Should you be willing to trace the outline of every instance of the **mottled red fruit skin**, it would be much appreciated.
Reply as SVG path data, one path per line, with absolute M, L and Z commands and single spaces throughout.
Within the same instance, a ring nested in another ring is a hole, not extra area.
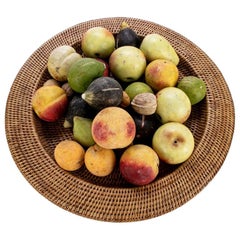
M 32 105 L 33 109 L 39 118 L 45 121 L 50 122 L 54 122 L 61 118 L 65 111 L 67 107 L 68 103 L 68 99 L 66 93 L 62 88 L 58 86 L 53 85 L 51 86 L 43 86 L 36 90 L 36 91 L 33 96 L 32 101 Z
M 135 123 L 133 119 L 129 113 L 125 110 L 119 107 L 107 107 L 98 112 L 98 113 L 93 120 L 92 125 L 92 135 L 95 142 L 100 146 L 107 149 L 115 149 L 124 148 L 130 145 L 133 141 L 135 137 L 136 132 L 136 128 Z
M 146 145 L 142 144 L 135 144 L 137 145 L 132 145 L 125 150 L 120 159 L 120 172 L 124 179 L 128 182 L 134 185 L 140 186 L 145 185 L 150 183 L 155 179 L 158 174 L 159 170 L 159 159 L 156 153 L 153 149 Z
M 39 117 L 43 120 L 49 122 L 54 122 L 61 118 L 63 115 L 67 107 L 68 103 L 68 101 L 67 96 L 62 96 L 61 99 L 45 109 Z
M 135 185 L 145 185 L 150 183 L 155 177 L 155 176 L 154 172 L 150 166 L 145 166 L 142 164 L 137 164 L 139 163 L 128 161 L 126 158 L 126 160 L 121 162 L 120 166 L 120 170 L 122 174 L 122 175 L 125 179 L 127 181 Z

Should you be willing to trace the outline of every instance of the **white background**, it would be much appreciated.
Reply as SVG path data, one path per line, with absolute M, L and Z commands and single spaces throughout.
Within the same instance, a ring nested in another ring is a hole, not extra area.
M 184 0 L 160 1 L 107 1 L 103 0 L 75 1 L 43 1 L 9 0 L 0 2 L 0 92 L 0 117 L 1 150 L 0 173 L 0 239 L 4 240 L 11 239 L 81 239 L 85 238 L 90 239 L 150 239 L 154 238 L 163 239 L 240 239 L 240 199 L 239 124 L 239 103 L 240 61 L 239 14 L 238 1 L 229 0 L 225 1 L 188 1 Z M 188 38 L 200 47 L 216 64 L 221 71 L 229 87 L 235 104 L 236 118 L 235 132 L 230 150 L 222 167 L 214 178 L 198 195 L 181 207 L 165 215 L 153 219 L 130 223 L 109 223 L 87 219 L 68 212 L 58 207 L 38 193 L 25 179 L 16 166 L 9 151 L 5 135 L 4 118 L 6 100 L 11 86 L 18 72 L 27 59 L 39 46 L 59 32 L 80 22 L 92 19 L 117 16 L 134 17 L 152 21 L 174 30 Z

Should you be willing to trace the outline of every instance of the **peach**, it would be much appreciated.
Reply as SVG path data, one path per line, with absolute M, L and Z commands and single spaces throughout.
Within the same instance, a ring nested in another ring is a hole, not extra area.
M 172 62 L 167 60 L 161 59 L 156 59 L 148 64 L 145 70 L 145 80 L 147 84 L 155 90 L 157 91 L 162 89 L 166 87 L 172 87 L 176 85 L 178 80 L 179 74 L 179 72 L 177 66 Z
M 33 96 L 32 101 L 32 108 L 39 118 L 45 121 L 52 122 L 57 121 L 64 113 L 67 107 L 68 101 L 68 100 L 67 96 L 65 92 L 61 87 L 57 86 L 43 86 L 36 90 L 36 91 Z
M 120 159 L 120 172 L 124 179 L 130 183 L 138 186 L 143 185 L 149 184 L 151 182 L 157 177 L 159 170 L 159 159 L 157 153 L 150 147 L 146 145 L 142 144 L 137 144 L 129 147 L 125 150 Z
M 135 137 L 136 132 L 136 128 L 135 123 L 133 119 L 129 113 L 125 110 L 119 107 L 108 107 L 103 109 L 97 114 L 93 120 L 92 125 L 92 135 L 95 142 L 100 146 L 107 149 L 115 149 L 122 148 L 126 147 L 131 144 Z

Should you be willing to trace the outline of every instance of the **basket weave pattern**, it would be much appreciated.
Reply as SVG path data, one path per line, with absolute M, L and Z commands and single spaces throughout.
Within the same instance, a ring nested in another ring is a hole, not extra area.
M 46 42 L 33 53 L 20 70 L 11 88 L 6 107 L 5 124 L 7 139 L 14 161 L 23 175 L 36 190 L 52 202 L 64 209 L 81 216 L 103 221 L 122 222 L 143 220 L 159 216 L 180 207 L 202 190 L 215 175 L 223 164 L 230 146 L 234 129 L 234 110 L 232 98 L 227 85 L 220 71 L 207 55 L 193 43 L 179 34 L 167 28 L 157 24 L 139 19 L 118 17 L 116 18 L 105 18 L 83 22 L 63 31 Z M 53 150 L 59 141 L 72 138 L 72 131 L 63 127 L 63 119 L 55 123 L 46 123 L 37 118 L 31 108 L 31 99 L 33 94 L 50 76 L 46 67 L 49 54 L 55 47 L 66 44 L 74 46 L 78 51 L 83 33 L 88 29 L 95 26 L 103 26 L 115 33 L 119 32 L 120 25 L 125 20 L 136 32 L 140 36 L 144 36 L 149 33 L 158 33 L 166 37 L 176 50 L 180 58 L 179 68 L 180 76 L 194 75 L 203 79 L 207 86 L 207 96 L 202 102 L 193 107 L 191 115 L 186 124 L 192 131 L 195 139 L 196 145 L 193 153 L 189 160 L 179 166 L 168 166 L 161 163 L 159 176 L 153 183 L 140 187 L 133 187 L 123 180 L 117 168 L 111 175 L 101 178 L 93 176 L 83 167 L 75 173 L 70 173 L 63 170 L 55 163 L 53 156 Z

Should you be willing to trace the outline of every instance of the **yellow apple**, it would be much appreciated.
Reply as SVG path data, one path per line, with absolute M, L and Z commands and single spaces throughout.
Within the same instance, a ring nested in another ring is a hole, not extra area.
M 192 133 L 188 127 L 183 124 L 175 122 L 172 122 L 161 125 L 156 131 L 153 136 L 152 142 L 152 146 L 155 151 L 158 155 L 161 160 L 169 164 L 179 164 L 187 160 L 191 155 L 194 149 L 194 138 Z

